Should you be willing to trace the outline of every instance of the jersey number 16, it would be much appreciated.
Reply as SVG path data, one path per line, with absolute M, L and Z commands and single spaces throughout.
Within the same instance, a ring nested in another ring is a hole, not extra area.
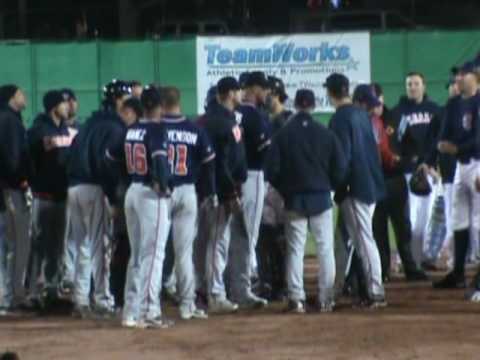
M 142 176 L 146 175 L 148 170 L 147 159 L 147 152 L 144 144 L 140 143 L 133 143 L 135 144 L 125 143 L 125 151 L 127 166 L 127 170 L 130 175 L 136 174 Z
M 185 144 L 180 144 L 174 145 L 170 144 L 168 148 L 168 160 L 171 167 L 171 173 L 180 176 L 184 176 L 188 174 L 187 160 L 188 152 L 188 148 Z

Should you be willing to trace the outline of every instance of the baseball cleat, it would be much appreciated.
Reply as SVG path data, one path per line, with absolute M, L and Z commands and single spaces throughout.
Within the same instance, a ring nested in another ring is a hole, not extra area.
M 129 329 L 139 328 L 139 322 L 134 319 L 130 318 L 131 319 L 123 319 L 121 323 L 121 326 L 125 328 L 131 328 Z
M 433 288 L 438 289 L 461 289 L 466 288 L 465 278 L 463 276 L 459 276 L 454 273 L 455 272 L 450 272 L 441 280 L 437 282 L 433 283 Z
M 255 309 L 264 308 L 268 306 L 268 301 L 265 299 L 257 296 L 253 294 L 250 295 L 250 296 L 245 299 L 241 301 L 239 301 L 239 304 L 240 308 L 245 309 Z
M 335 303 L 336 302 L 330 301 L 326 302 L 320 302 L 318 305 L 318 311 L 321 313 L 329 313 L 334 311 Z
M 476 303 L 480 303 L 480 290 L 474 290 L 468 297 L 467 299 L 472 302 Z
M 229 301 L 228 299 L 218 298 L 211 297 L 209 300 L 209 311 L 212 313 L 229 313 L 236 312 L 238 309 L 238 305 Z
M 144 329 L 166 329 L 171 327 L 175 324 L 173 320 L 168 319 L 160 315 L 152 319 L 146 319 L 138 323 L 138 327 Z
M 286 310 L 287 313 L 302 314 L 306 313 L 305 305 L 303 301 L 299 301 L 289 300 Z
M 406 273 L 406 278 L 407 282 L 417 282 L 428 281 L 429 279 L 425 272 L 420 270 L 416 270 L 411 272 Z
M 180 313 L 180 317 L 182 320 L 201 319 L 208 319 L 208 316 L 204 310 L 198 309 L 197 308 L 193 306 L 187 307 L 183 307 L 181 306 L 179 311 Z
M 90 317 L 91 317 L 92 313 L 89 306 L 87 305 L 83 305 L 79 306 L 75 305 L 72 315 L 73 317 L 81 319 L 86 319 Z

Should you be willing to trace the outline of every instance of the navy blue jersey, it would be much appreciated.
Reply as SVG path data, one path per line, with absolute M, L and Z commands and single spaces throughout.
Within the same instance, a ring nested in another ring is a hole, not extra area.
M 477 93 L 475 96 L 465 99 L 460 96 L 450 99 L 446 105 L 445 116 L 445 120 L 440 135 L 440 140 L 445 140 L 454 143 L 458 148 L 457 160 L 463 163 L 467 163 L 472 159 L 478 159 L 480 154 L 478 148 L 480 136 L 480 94 Z
M 167 115 L 161 120 L 166 130 L 168 146 L 168 155 L 171 174 L 172 174 L 171 183 L 174 187 L 189 184 L 195 184 L 198 179 L 202 165 L 212 161 L 215 157 L 215 153 L 208 137 L 205 131 L 181 115 Z
M 263 170 L 264 168 L 265 158 L 270 141 L 270 122 L 268 116 L 263 111 L 258 109 L 252 104 L 245 103 L 239 106 L 236 110 L 236 113 L 240 115 L 237 120 L 243 130 L 245 146 L 248 170 Z
M 141 121 L 129 127 L 125 139 L 124 148 L 127 171 L 132 182 L 150 185 L 154 182 L 159 182 L 164 188 L 169 179 L 169 172 L 167 158 L 167 144 L 165 128 L 160 124 L 145 121 Z

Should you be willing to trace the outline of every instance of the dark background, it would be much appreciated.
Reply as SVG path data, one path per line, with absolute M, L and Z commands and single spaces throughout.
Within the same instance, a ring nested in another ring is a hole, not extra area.
M 439 28 L 452 29 L 467 29 L 480 27 L 480 0 L 341 0 L 340 8 L 334 8 L 329 0 L 63 0 L 2 0 L 0 4 L 0 39 L 24 38 L 41 39 L 63 39 L 67 40 L 99 37 L 104 38 L 134 38 L 180 36 L 207 33 L 253 34 L 322 31 L 360 30 L 425 29 Z M 205 28 L 198 28 L 197 23 L 202 21 L 208 24 Z M 178 24 L 183 24 L 180 31 Z

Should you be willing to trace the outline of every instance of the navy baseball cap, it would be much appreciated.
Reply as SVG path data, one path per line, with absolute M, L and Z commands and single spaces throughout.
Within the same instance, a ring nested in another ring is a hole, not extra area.
M 338 73 L 333 73 L 327 77 L 326 81 L 323 85 L 326 89 L 331 91 L 332 93 L 342 95 L 348 95 L 349 89 L 349 80 L 345 75 Z
M 265 89 L 269 88 L 269 83 L 267 78 L 264 72 L 259 71 L 255 71 L 248 74 L 245 84 L 245 87 L 248 87 L 259 86 Z
M 64 97 L 64 96 L 62 92 L 58 90 L 50 90 L 45 94 L 43 98 L 43 102 L 44 108 L 46 113 L 48 113 L 57 106 L 63 102 L 69 101 Z
M 269 83 L 269 87 L 271 90 L 273 94 L 280 95 L 287 95 L 286 93 L 285 86 L 282 80 L 279 78 L 273 76 L 269 76 L 268 79 Z
M 465 73 L 463 74 L 470 73 L 474 73 L 477 67 L 473 61 L 467 61 L 467 62 L 463 64 L 460 70 L 460 72 Z
M 161 93 L 160 89 L 154 86 L 145 86 L 140 99 L 142 106 L 148 111 L 150 111 L 157 107 L 161 105 L 162 101 Z
M 206 96 L 205 103 L 205 108 L 209 107 L 217 101 L 216 97 L 217 93 L 217 86 L 212 86 L 208 91 Z
M 316 104 L 315 100 L 315 96 L 313 91 L 309 89 L 298 89 L 296 93 L 294 102 L 295 106 L 301 108 L 301 109 L 314 108 Z
M 244 72 L 240 74 L 239 79 L 239 84 L 242 89 L 245 88 L 247 80 L 250 74 L 249 72 Z
M 353 101 L 356 102 L 366 104 L 368 108 L 372 108 L 382 105 L 378 98 L 372 85 L 364 84 L 359 84 L 355 89 L 353 95 Z
M 230 91 L 240 90 L 240 86 L 237 80 L 233 77 L 225 77 L 221 79 L 220 79 L 217 84 L 217 93 L 221 95 L 225 95 Z

